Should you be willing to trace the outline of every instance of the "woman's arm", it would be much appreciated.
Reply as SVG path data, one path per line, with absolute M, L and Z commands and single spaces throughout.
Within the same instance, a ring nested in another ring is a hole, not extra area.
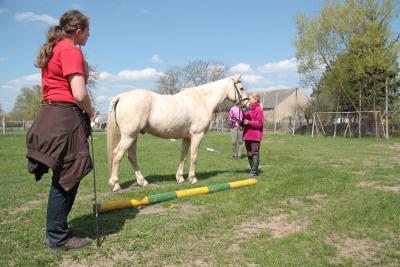
M 263 127 L 263 113 L 262 109 L 259 109 L 254 115 L 256 116 L 250 120 L 248 120 L 247 125 L 255 129 L 262 129 Z
M 72 74 L 68 76 L 68 79 L 71 86 L 73 96 L 77 101 L 78 106 L 88 114 L 90 118 L 94 116 L 94 111 L 91 104 L 91 101 L 87 92 L 85 79 L 84 78 L 81 74 L 77 73 L 76 74 Z

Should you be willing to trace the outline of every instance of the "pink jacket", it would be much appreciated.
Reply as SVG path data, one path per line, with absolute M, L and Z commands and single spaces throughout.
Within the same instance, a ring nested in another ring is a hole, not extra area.
M 229 117 L 232 127 L 232 128 L 237 129 L 241 128 L 240 127 L 239 122 L 242 121 L 243 115 L 238 106 L 237 107 L 236 105 L 232 107 L 229 112 Z
M 261 141 L 263 136 L 263 121 L 264 123 L 263 115 L 263 111 L 259 104 L 260 103 L 251 103 L 250 109 L 244 112 L 244 120 L 248 120 L 249 121 L 247 125 L 244 125 L 243 140 L 248 141 Z

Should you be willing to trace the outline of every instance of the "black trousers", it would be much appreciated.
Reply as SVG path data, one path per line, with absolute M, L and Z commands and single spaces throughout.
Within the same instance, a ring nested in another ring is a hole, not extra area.
M 71 209 L 74 202 L 79 185 L 79 183 L 67 192 L 58 184 L 57 180 L 53 178 L 49 193 L 47 213 L 46 231 L 46 235 L 50 247 L 58 247 L 64 245 L 68 240 L 71 236 L 69 230 L 67 220 L 68 215 Z

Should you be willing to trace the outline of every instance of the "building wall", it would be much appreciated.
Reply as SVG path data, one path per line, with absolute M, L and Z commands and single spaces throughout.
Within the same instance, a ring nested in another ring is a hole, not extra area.
M 289 117 L 294 115 L 294 109 L 296 105 L 296 92 L 293 92 L 293 93 L 279 104 L 277 108 L 277 120 L 279 121 L 287 119 Z M 308 98 L 307 97 L 302 89 L 298 89 L 297 92 L 297 105 L 299 106 L 303 105 L 308 102 Z

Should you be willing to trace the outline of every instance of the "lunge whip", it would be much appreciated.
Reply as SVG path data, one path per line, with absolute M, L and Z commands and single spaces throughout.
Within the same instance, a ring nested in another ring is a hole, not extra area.
M 94 209 L 96 225 L 96 235 L 97 247 L 101 247 L 100 246 L 99 227 L 98 212 L 97 198 L 96 181 L 95 164 L 93 142 L 93 134 L 92 131 L 90 135 L 91 143 L 92 160 L 93 164 L 93 176 L 94 194 Z

